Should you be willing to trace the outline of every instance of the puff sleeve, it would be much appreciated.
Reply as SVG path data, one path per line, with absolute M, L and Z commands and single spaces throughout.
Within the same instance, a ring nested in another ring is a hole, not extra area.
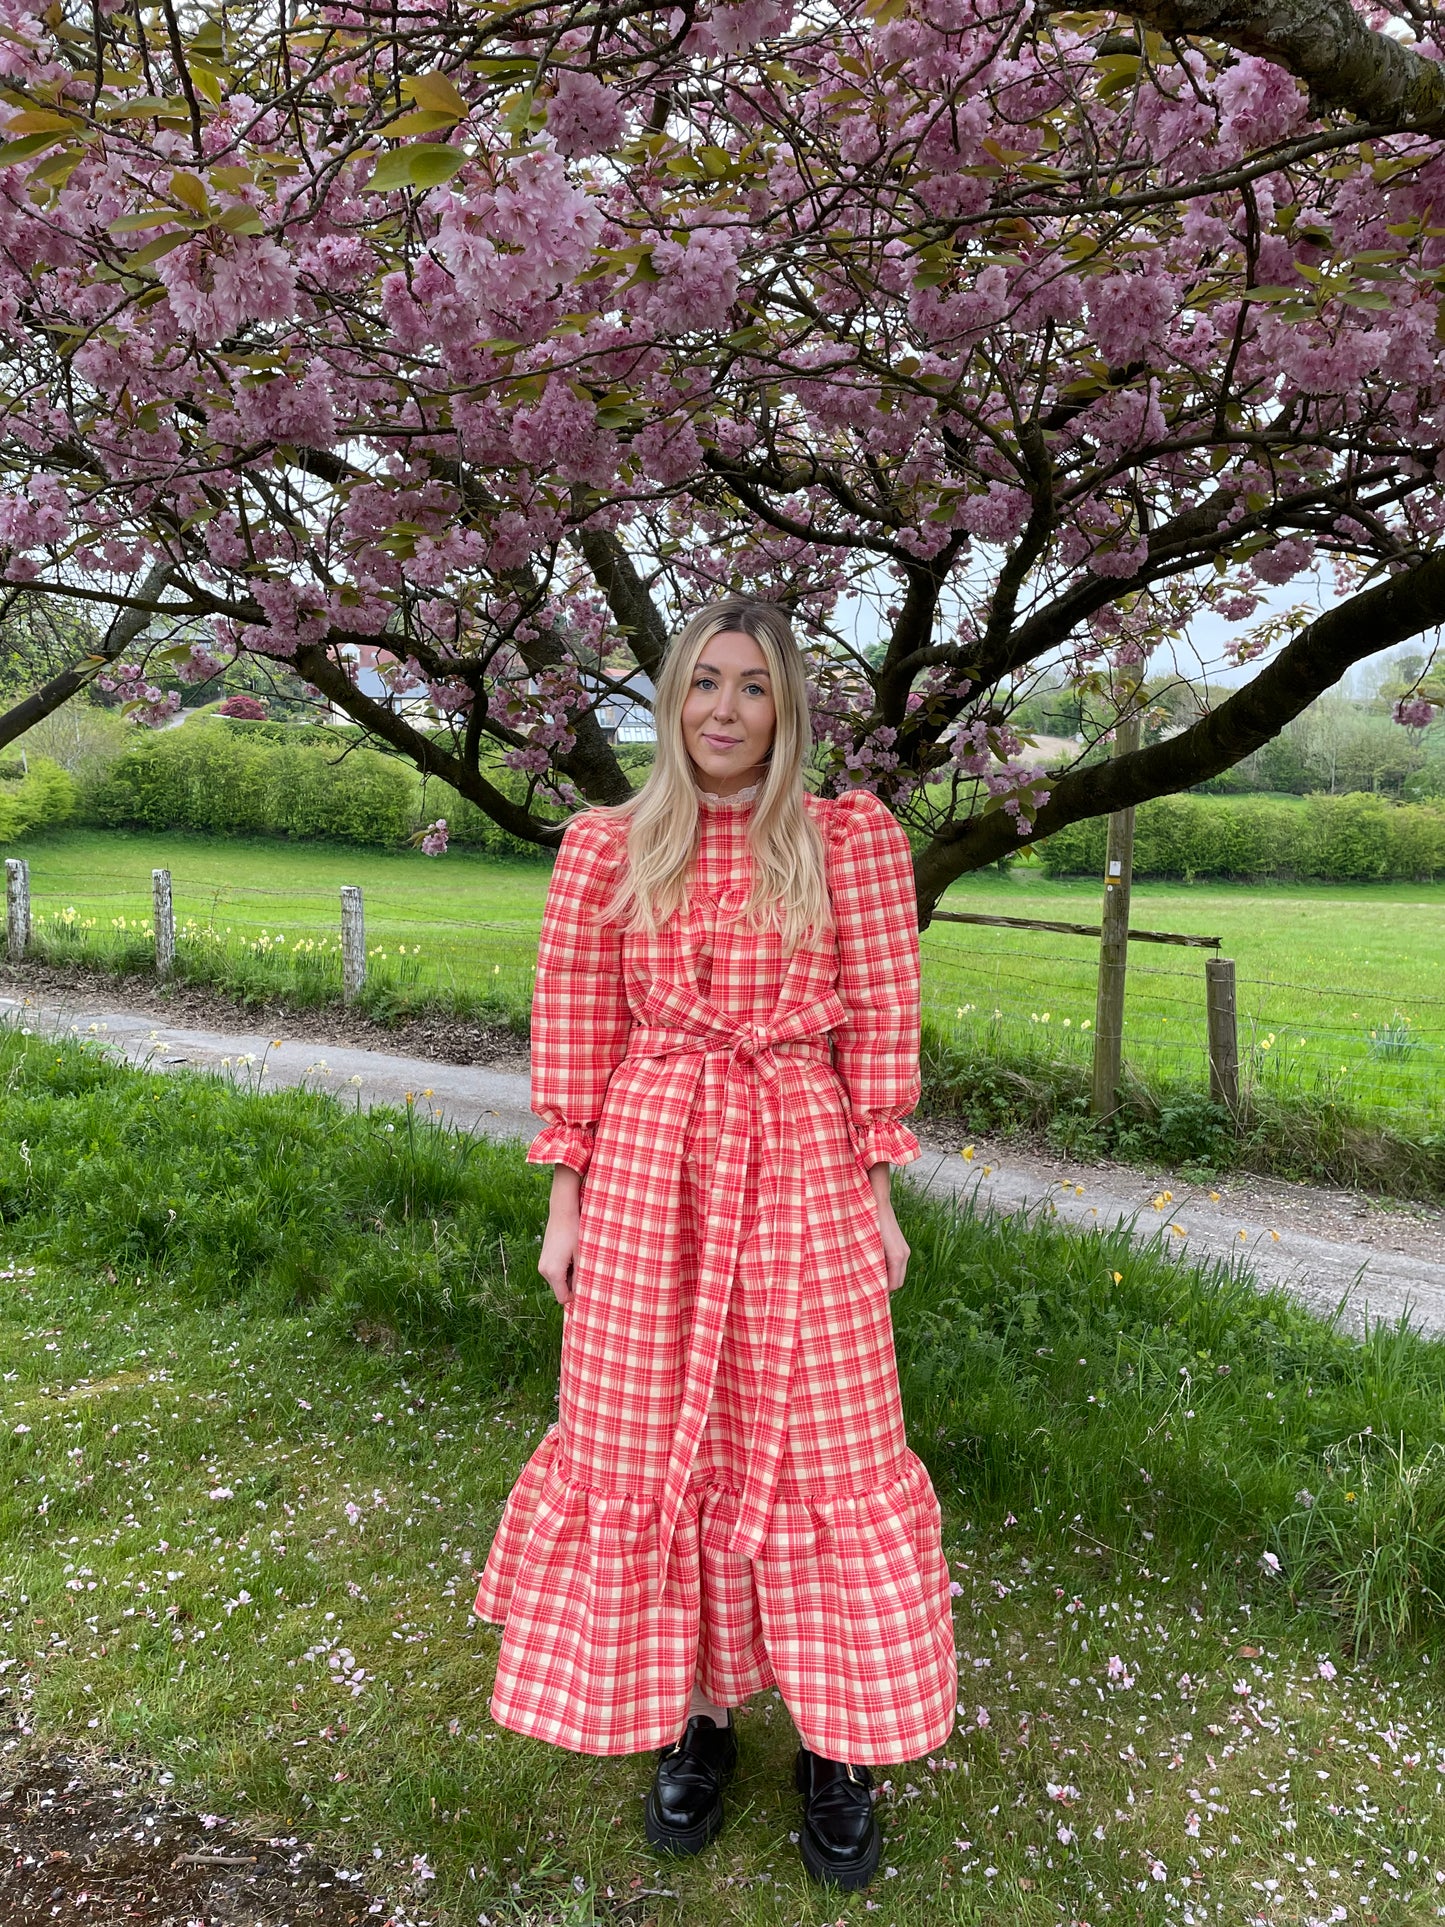
M 853 1144 L 864 1171 L 879 1161 L 905 1165 L 921 1155 L 918 1139 L 902 1122 L 919 1099 L 920 964 L 915 885 L 910 844 L 903 828 L 876 796 L 860 789 L 837 799 L 830 880 L 839 954 L 838 993 L 848 1013 L 847 1024 L 834 1029 L 834 1062 L 847 1094 Z
M 591 1158 L 595 1128 L 612 1073 L 625 1053 L 631 1022 L 623 968 L 621 931 L 616 924 L 598 925 L 593 920 L 610 900 L 626 860 L 625 829 L 591 810 L 572 820 L 561 839 L 546 898 L 534 986 L 531 1023 L 531 1108 L 548 1126 L 529 1144 L 528 1163 L 564 1163 L 584 1176 Z

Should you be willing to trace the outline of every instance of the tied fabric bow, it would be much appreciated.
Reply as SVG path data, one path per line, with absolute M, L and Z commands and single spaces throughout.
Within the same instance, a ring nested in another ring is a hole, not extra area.
M 659 1525 L 658 1588 L 665 1587 L 676 1528 L 710 1410 L 744 1227 L 741 1208 L 757 1137 L 763 1141 L 761 1230 L 768 1286 L 756 1408 L 749 1442 L 748 1469 L 730 1548 L 740 1556 L 755 1558 L 764 1541 L 786 1441 L 788 1397 L 797 1338 L 803 1266 L 809 1261 L 804 1210 L 804 1171 L 809 1163 L 826 1169 L 828 1149 L 813 1140 L 819 1129 L 815 1088 L 808 1086 L 804 1065 L 831 1057 L 821 1039 L 847 1021 L 847 1010 L 834 989 L 759 1026 L 720 1012 L 694 988 L 654 980 L 629 1038 L 629 1057 L 727 1051 L 723 1110 L 704 1232 L 683 1395 L 665 1475 Z M 802 1054 L 775 1048 L 812 1039 L 816 1047 Z

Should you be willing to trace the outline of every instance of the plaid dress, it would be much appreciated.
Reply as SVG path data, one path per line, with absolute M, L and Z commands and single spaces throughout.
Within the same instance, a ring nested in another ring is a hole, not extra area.
M 872 1764 L 921 1757 L 948 1738 L 956 1706 L 956 1658 L 937 1497 L 903 1430 L 883 1245 L 867 1167 L 917 1158 L 919 1142 L 902 1121 L 918 1101 L 919 953 L 910 848 L 902 828 L 871 792 L 805 800 L 824 841 L 836 932 L 785 959 L 778 933 L 752 931 L 735 916 L 747 893 L 752 789 L 726 799 L 699 792 L 700 845 L 688 904 L 653 937 L 590 924 L 625 870 L 625 822 L 591 809 L 567 826 L 549 886 L 534 990 L 532 1104 L 547 1125 L 529 1147 L 529 1162 L 567 1164 L 584 1175 L 572 1299 L 565 1313 L 559 1415 L 514 1484 L 482 1574 L 475 1612 L 504 1626 L 491 1711 L 502 1726 L 588 1754 L 633 1753 L 667 1745 L 680 1734 L 694 1680 L 721 1705 L 776 1686 L 808 1748 L 829 1758 Z

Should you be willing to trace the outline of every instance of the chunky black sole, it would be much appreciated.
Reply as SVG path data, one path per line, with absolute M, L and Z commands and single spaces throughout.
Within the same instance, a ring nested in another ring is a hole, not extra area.
M 875 1833 L 866 1858 L 840 1868 L 823 1856 L 815 1847 L 805 1827 L 799 1838 L 800 1855 L 806 1870 L 815 1881 L 836 1886 L 847 1891 L 859 1890 L 868 1885 L 876 1872 L 881 1856 L 881 1838 Z
M 846 1891 L 860 1890 L 870 1883 L 881 1858 L 881 1833 L 875 1820 L 869 1845 L 863 1857 L 840 1865 L 831 1860 L 810 1836 L 805 1815 L 799 1835 L 799 1851 L 806 1871 L 816 1883 L 832 1885 Z M 795 1785 L 806 1801 L 807 1780 L 801 1751 L 795 1762 Z
M 644 1832 L 649 1843 L 658 1850 L 678 1855 L 691 1855 L 702 1851 L 718 1833 L 723 1823 L 723 1804 L 720 1798 L 695 1827 L 686 1830 L 669 1827 L 655 1809 L 653 1795 L 649 1790 L 644 1808 Z

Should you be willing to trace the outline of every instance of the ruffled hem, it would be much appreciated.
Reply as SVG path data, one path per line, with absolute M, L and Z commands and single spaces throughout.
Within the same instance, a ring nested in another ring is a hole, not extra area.
M 526 1162 L 538 1164 L 563 1163 L 584 1176 L 591 1161 L 595 1134 L 595 1124 L 556 1123 L 542 1130 L 530 1144 L 526 1154 Z
M 874 1164 L 885 1161 L 896 1166 L 906 1164 L 921 1156 L 921 1146 L 915 1134 L 899 1120 L 887 1120 L 867 1126 L 850 1125 L 856 1153 L 865 1172 Z
M 856 1495 L 780 1495 L 774 1502 L 766 1541 L 753 1562 L 730 1552 L 740 1494 L 717 1485 L 694 1485 L 679 1516 L 665 1588 L 658 1584 L 657 1500 L 598 1491 L 565 1478 L 558 1465 L 561 1433 L 553 1426 L 513 1487 L 474 1602 L 478 1617 L 504 1625 L 491 1711 L 509 1729 L 587 1754 L 634 1754 L 670 1744 L 681 1729 L 694 1679 L 718 1702 L 733 1705 L 776 1685 L 807 1747 L 829 1758 L 879 1764 L 918 1758 L 942 1745 L 952 1729 L 957 1695 L 956 1657 L 938 1503 L 924 1466 L 909 1452 L 897 1480 Z

